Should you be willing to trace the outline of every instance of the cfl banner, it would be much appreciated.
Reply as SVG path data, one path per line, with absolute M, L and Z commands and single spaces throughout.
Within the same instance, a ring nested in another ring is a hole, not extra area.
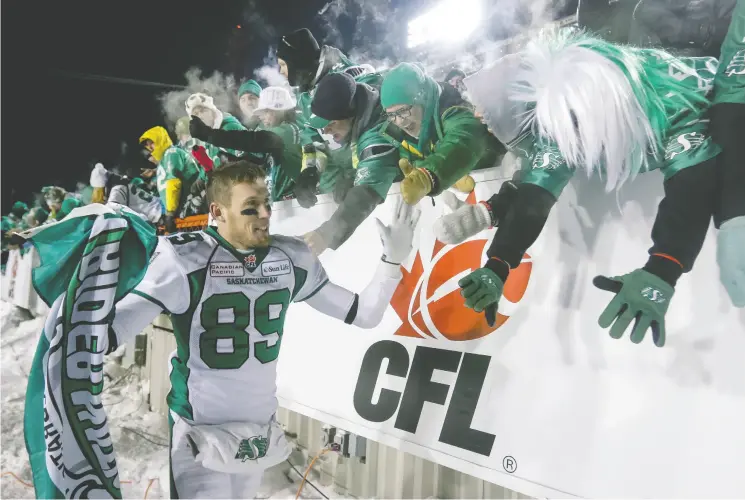
M 135 287 L 141 280 L 157 241 L 154 231 L 137 215 L 125 208 L 115 211 L 101 204 L 73 210 L 62 222 L 43 227 L 29 234 L 42 263 L 34 270 L 33 283 L 40 297 L 51 307 L 35 356 L 29 377 L 24 418 L 24 432 L 32 469 L 37 498 L 122 498 L 114 450 L 102 401 L 104 355 L 117 344 L 110 326 L 115 314 L 115 303 Z
M 415 250 L 404 265 L 404 277 L 380 326 L 367 332 L 323 316 L 304 304 L 293 306 L 287 317 L 278 370 L 279 404 L 351 432 L 534 497 L 741 497 L 745 489 L 745 362 L 745 314 L 731 306 L 719 282 L 715 254 L 716 231 L 713 226 L 693 271 L 681 277 L 667 315 L 667 345 L 657 349 L 650 338 L 635 346 L 626 336 L 615 341 L 596 322 L 613 295 L 591 285 L 595 274 L 620 275 L 645 265 L 652 224 L 662 195 L 662 177 L 655 172 L 642 175 L 622 189 L 619 195 L 605 193 L 601 182 L 592 182 L 578 175 L 563 192 L 539 240 L 527 252 L 506 283 L 496 326 L 489 327 L 482 316 L 464 308 L 457 281 L 483 264 L 493 229 L 452 247 L 434 240 L 432 223 L 448 209 L 438 200 L 424 199 Z M 354 290 L 364 289 L 382 252 L 373 216 L 388 224 L 397 193 L 393 193 L 338 251 L 328 251 L 320 257 L 333 281 Z M 272 232 L 299 236 L 327 218 L 336 207 L 330 202 L 307 211 L 284 204 L 276 208 Z M 487 200 L 503 182 L 494 171 L 476 173 L 477 187 L 467 201 Z

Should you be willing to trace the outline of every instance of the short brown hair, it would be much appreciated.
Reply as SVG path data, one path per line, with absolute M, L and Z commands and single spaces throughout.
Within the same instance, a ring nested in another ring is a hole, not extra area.
M 242 183 L 254 183 L 259 179 L 264 179 L 266 175 L 264 170 L 261 166 L 246 160 L 241 160 L 229 163 L 214 170 L 211 174 L 207 187 L 207 197 L 208 203 L 218 203 L 224 205 L 229 205 L 232 188 L 235 185 Z

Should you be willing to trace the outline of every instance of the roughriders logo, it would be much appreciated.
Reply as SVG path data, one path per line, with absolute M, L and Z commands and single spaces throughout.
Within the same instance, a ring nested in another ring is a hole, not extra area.
M 729 77 L 742 75 L 745 74 L 745 49 L 739 51 L 735 54 L 725 70 L 725 74 Z
M 489 335 L 505 323 L 526 291 L 532 267 L 532 259 L 527 253 L 519 266 L 511 271 L 504 288 L 495 325 L 489 328 L 484 313 L 478 313 L 466 307 L 457 282 L 469 273 L 481 267 L 485 260 L 485 248 L 491 233 L 486 238 L 472 239 L 452 247 L 436 240 L 430 258 L 426 258 L 420 248 L 410 271 L 402 268 L 403 278 L 393 296 L 391 304 L 402 322 L 395 335 L 423 338 L 442 338 L 454 341 L 463 341 L 475 339 Z M 473 204 L 477 202 L 473 191 L 465 202 Z
M 247 460 L 251 460 L 255 461 L 266 456 L 268 445 L 268 441 L 266 437 L 260 436 L 255 436 L 248 439 L 241 440 L 238 451 L 234 459 L 244 462 Z
M 679 155 L 701 146 L 706 138 L 703 134 L 696 132 L 689 133 L 685 133 L 681 134 L 670 141 L 667 146 L 665 158 L 670 160 Z

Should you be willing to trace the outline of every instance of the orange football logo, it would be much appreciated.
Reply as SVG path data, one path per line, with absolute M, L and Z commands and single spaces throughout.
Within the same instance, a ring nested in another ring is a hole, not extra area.
M 450 247 L 439 241 L 435 242 L 433 252 L 425 267 L 421 252 L 417 253 L 410 272 L 402 267 L 403 276 L 390 303 L 402 322 L 395 335 L 423 338 L 445 338 L 452 341 L 465 341 L 481 338 L 494 332 L 508 320 L 509 315 L 498 312 L 495 325 L 491 328 L 487 323 L 483 312 L 478 313 L 466 307 L 457 282 L 471 272 L 483 266 L 482 257 L 488 238 L 467 241 Z M 500 305 L 506 301 L 515 305 L 521 300 L 527 288 L 532 268 L 532 258 L 526 252 L 519 266 L 511 271 L 505 285 Z M 476 204 L 475 193 L 471 192 L 466 202 Z

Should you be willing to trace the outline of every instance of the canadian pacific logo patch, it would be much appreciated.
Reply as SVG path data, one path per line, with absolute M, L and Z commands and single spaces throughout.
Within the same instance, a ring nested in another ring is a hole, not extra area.
M 210 277 L 242 277 L 245 273 L 245 268 L 240 262 L 214 262 L 210 264 Z

